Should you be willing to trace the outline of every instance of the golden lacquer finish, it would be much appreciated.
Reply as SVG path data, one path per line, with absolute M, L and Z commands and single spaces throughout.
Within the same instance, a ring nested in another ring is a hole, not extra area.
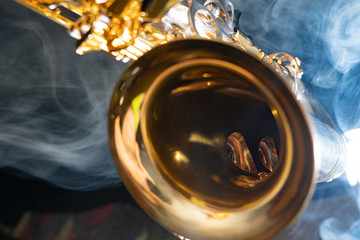
M 142 0 L 16 0 L 22 4 L 42 14 L 67 28 L 70 35 L 78 40 L 76 52 L 80 54 L 100 50 L 123 62 L 135 60 L 123 74 L 114 91 L 109 112 L 109 133 L 110 145 L 117 168 L 127 188 L 145 211 L 165 227 L 181 236 L 197 239 L 264 239 L 272 237 L 294 221 L 311 196 L 316 178 L 316 167 L 322 156 L 319 152 L 326 150 L 324 136 L 340 148 L 334 155 L 337 177 L 342 171 L 342 138 L 328 124 L 324 124 L 316 118 L 317 111 L 300 81 L 302 73 L 300 60 L 286 53 L 265 54 L 234 26 L 235 10 L 229 0 L 209 0 L 202 4 L 195 0 L 174 1 L 158 0 L 148 1 L 149 6 L 144 7 Z M 332 172 L 324 171 L 324 181 L 331 179 Z M 259 156 L 254 156 L 255 148 Z

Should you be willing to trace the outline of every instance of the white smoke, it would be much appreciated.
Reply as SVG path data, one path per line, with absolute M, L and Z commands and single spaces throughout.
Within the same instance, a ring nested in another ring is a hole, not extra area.
M 124 66 L 102 53 L 88 54 L 84 56 L 76 56 L 75 51 L 75 43 L 67 34 L 65 29 L 11 1 L 0 1 L 0 40 L 1 44 L 0 61 L 0 167 L 10 167 L 40 178 L 62 187 L 79 190 L 88 190 L 114 186 L 120 184 L 120 178 L 113 163 L 108 145 L 107 130 L 107 112 L 112 90 L 122 71 Z
M 360 63 L 359 53 L 360 49 L 360 42 L 359 38 L 360 34 L 360 17 L 359 13 L 360 5 L 360 1 L 347 1 L 343 0 L 332 3 L 329 13 L 329 15 L 325 31 L 325 35 L 327 47 L 329 54 L 329 58 L 334 68 L 342 73 L 347 73 Z

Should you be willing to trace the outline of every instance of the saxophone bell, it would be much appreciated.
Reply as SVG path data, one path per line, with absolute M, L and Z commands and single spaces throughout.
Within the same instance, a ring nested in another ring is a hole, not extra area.
M 308 202 L 312 192 L 316 176 L 311 131 L 306 115 L 287 83 L 282 80 L 274 69 L 261 63 L 261 61 L 239 49 L 221 42 L 198 39 L 169 42 L 155 48 L 140 58 L 127 69 L 116 87 L 111 102 L 109 117 L 109 134 L 110 144 L 117 168 L 125 184 L 138 203 L 156 220 L 171 231 L 190 239 L 265 239 L 274 236 L 295 219 L 299 212 Z M 242 157 L 241 163 L 235 164 L 229 156 L 227 144 L 231 144 Z M 276 162 L 270 167 L 263 162 L 257 151 L 260 147 L 265 158 L 269 160 L 276 155 Z

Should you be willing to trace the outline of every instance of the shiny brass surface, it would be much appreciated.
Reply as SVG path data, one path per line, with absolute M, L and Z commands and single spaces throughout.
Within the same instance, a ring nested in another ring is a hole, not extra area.
M 263 165 L 267 171 L 271 172 L 273 171 L 273 167 L 276 162 L 278 162 L 278 157 L 276 148 L 274 140 L 270 137 L 266 137 L 261 140 L 261 141 L 258 149 L 261 160 L 261 161 Z
M 242 170 L 249 173 L 253 174 L 257 174 L 258 172 L 252 156 L 244 138 L 240 133 L 236 132 L 233 132 L 228 138 L 226 143 L 227 149 L 228 147 L 229 158 L 232 162 Z
M 151 216 L 168 229 L 190 239 L 266 239 L 275 235 L 294 220 L 311 196 L 315 175 L 315 167 L 310 130 L 305 114 L 288 86 L 277 74 L 275 70 L 238 48 L 219 42 L 196 39 L 171 42 L 156 48 L 142 56 L 126 70 L 115 89 L 111 104 L 109 116 L 109 130 L 110 144 L 118 170 L 129 190 L 137 201 Z M 271 175 L 259 183 L 253 184 L 250 179 L 244 179 L 244 172 L 229 161 L 226 146 L 228 136 L 235 131 L 241 131 L 247 140 L 250 149 L 256 148 L 264 136 L 272 136 L 278 144 L 279 158 Z
M 35 0 L 16 0 L 20 3 L 40 13 L 67 28 L 71 36 L 79 40 L 76 51 L 79 55 L 91 51 L 96 51 L 101 50 L 107 52 L 117 59 L 127 61 L 130 59 L 135 59 L 153 47 L 153 42 L 158 43 L 163 42 L 156 39 L 149 41 L 143 38 L 139 35 L 146 35 L 146 31 L 145 26 L 140 26 L 142 13 L 141 9 L 142 5 L 142 0 L 43 0 L 39 1 Z M 157 37 L 164 39 L 163 35 Z
M 311 196 L 315 181 L 329 181 L 341 175 L 344 169 L 344 140 L 327 116 L 306 91 L 301 82 L 302 70 L 300 60 L 286 53 L 265 54 L 234 26 L 234 7 L 229 0 L 208 0 L 203 4 L 193 0 L 174 1 L 154 0 L 146 7 L 141 0 L 16 0 L 22 4 L 42 14 L 67 28 L 70 35 L 78 40 L 77 53 L 101 50 L 124 62 L 135 60 L 122 75 L 114 91 L 109 112 L 109 137 L 111 150 L 118 170 L 127 188 L 143 209 L 163 226 L 181 236 L 193 239 L 266 239 L 274 236 L 295 220 Z M 238 158 L 234 161 L 228 154 L 229 147 Z
M 131 59 L 135 60 L 153 47 L 175 39 L 181 39 L 196 36 L 211 39 L 220 39 L 226 42 L 231 42 L 259 57 L 274 67 L 279 74 L 289 75 L 288 80 L 289 84 L 293 84 L 294 79 L 290 75 L 289 71 L 252 44 L 239 30 L 234 28 L 234 9 L 230 0 L 210 0 L 202 4 L 195 0 L 153 0 L 148 8 L 143 11 L 141 0 L 21 0 L 16 1 L 40 13 L 67 28 L 71 36 L 79 40 L 77 46 L 77 53 L 81 54 L 91 51 L 103 50 L 118 60 L 127 62 Z

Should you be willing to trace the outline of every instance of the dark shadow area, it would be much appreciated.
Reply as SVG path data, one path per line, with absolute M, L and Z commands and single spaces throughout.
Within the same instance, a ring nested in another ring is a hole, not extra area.
M 41 180 L 30 176 L 27 179 L 18 177 L 17 176 L 20 172 L 17 170 L 7 168 L 0 170 L 0 183 L 1 195 L 4 196 L 0 198 L 0 222 L 10 226 L 15 226 L 21 217 L 26 211 L 49 212 L 77 212 L 89 210 L 112 203 L 130 204 L 138 209 L 138 206 L 127 191 L 124 186 L 102 189 L 94 191 L 89 191 L 85 192 L 69 190 L 57 187 Z

